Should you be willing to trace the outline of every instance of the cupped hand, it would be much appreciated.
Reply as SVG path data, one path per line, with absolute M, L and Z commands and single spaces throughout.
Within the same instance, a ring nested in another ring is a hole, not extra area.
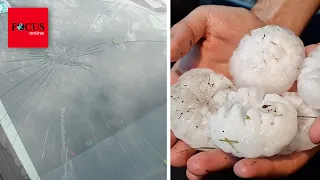
M 252 30 L 267 25 L 247 9 L 223 6 L 208 5 L 210 6 L 201 6 L 194 10 L 185 18 L 171 28 L 171 61 L 177 61 L 171 71 L 171 84 L 175 83 L 180 75 L 192 68 L 200 67 L 213 69 L 216 72 L 222 74 L 231 79 L 229 72 L 229 59 L 243 36 Z M 195 180 L 200 178 L 210 172 L 216 171 L 231 167 L 236 163 L 237 159 L 230 155 L 225 153 L 220 150 L 214 150 L 198 153 L 194 155 L 196 151 L 182 141 L 177 139 L 171 131 L 171 166 L 180 167 L 187 165 L 187 175 L 190 180 Z
M 203 6 L 196 9 L 171 29 L 171 61 L 177 61 L 171 71 L 171 84 L 175 83 L 180 75 L 192 68 L 209 68 L 226 76 L 231 79 L 229 72 L 229 59 L 237 45 L 242 37 L 253 29 L 267 25 L 249 11 L 241 8 L 237 8 L 221 6 Z M 181 167 L 187 165 L 187 177 L 191 180 L 197 180 L 211 172 L 218 171 L 227 168 L 234 167 L 235 174 L 242 178 L 271 177 L 284 176 L 293 173 L 307 163 L 309 159 L 319 151 L 319 146 L 311 150 L 302 152 L 297 152 L 287 156 L 276 156 L 269 158 L 245 159 L 240 160 L 218 149 L 194 154 L 197 152 L 182 141 L 176 138 L 171 131 L 171 166 Z M 317 120 L 312 126 L 310 130 L 310 138 L 315 143 L 320 143 L 320 120 Z M 305 47 L 307 55 L 316 45 Z

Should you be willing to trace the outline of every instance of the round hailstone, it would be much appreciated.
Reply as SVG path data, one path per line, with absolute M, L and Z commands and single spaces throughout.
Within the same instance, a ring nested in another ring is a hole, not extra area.
M 311 126 L 316 119 L 320 114 L 319 110 L 317 110 L 309 106 L 297 93 L 291 92 L 287 92 L 285 93 L 281 96 L 289 100 L 294 107 L 296 108 L 298 117 L 298 131 L 295 137 L 288 146 L 287 146 L 278 154 L 283 155 L 285 155 L 290 154 L 296 151 L 302 151 L 311 149 L 317 146 L 317 145 L 312 143 L 309 137 L 309 131 Z
M 297 86 L 298 92 L 299 94 L 304 100 L 306 102 L 312 107 L 316 109 L 320 109 L 320 56 L 320 46 L 318 46 L 315 50 L 310 53 L 309 57 L 306 58 L 303 62 L 301 69 L 301 71 L 298 77 Z
M 239 88 L 237 92 L 231 92 L 228 97 L 228 101 L 223 107 L 218 110 L 218 113 L 212 116 L 209 121 L 209 125 L 214 143 L 222 150 L 227 153 L 231 153 L 235 156 L 248 158 L 269 157 L 277 154 L 293 140 L 297 132 L 297 111 L 288 100 L 276 94 L 265 94 L 263 90 L 253 87 L 248 88 Z
M 193 69 L 185 73 L 179 77 L 178 82 L 171 87 L 171 129 L 176 137 L 182 140 L 193 148 L 201 149 L 202 148 L 216 148 L 211 138 L 211 135 L 208 128 L 208 116 L 215 114 L 220 107 L 223 106 L 231 89 L 235 89 L 235 88 L 232 82 L 222 75 L 216 73 L 209 69 Z
M 267 93 L 280 93 L 285 92 L 291 88 L 297 78 L 299 71 L 299 69 L 305 56 L 305 51 L 303 42 L 293 32 L 288 29 L 285 29 L 278 26 L 268 25 L 251 31 L 251 33 L 243 37 L 233 54 L 230 60 L 230 72 L 234 79 L 234 81 L 237 87 L 244 87 L 255 86 L 262 89 Z

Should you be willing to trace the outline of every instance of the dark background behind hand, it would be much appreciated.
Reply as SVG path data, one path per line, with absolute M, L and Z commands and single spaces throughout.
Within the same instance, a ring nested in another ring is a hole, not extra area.
M 192 11 L 192 10 L 201 5 L 208 4 L 224 5 L 231 6 L 239 6 L 250 9 L 250 3 L 231 3 L 237 0 L 230 1 L 224 0 L 171 0 L 171 27 L 182 19 Z M 320 167 L 320 155 L 319 153 L 310 161 L 309 161 L 307 165 L 295 174 L 289 176 L 285 178 L 280 178 L 284 180 L 299 179 L 307 179 L 309 180 L 320 179 L 320 175 L 319 171 Z M 306 46 L 311 44 L 315 44 L 320 42 L 320 14 L 316 14 L 312 19 L 300 37 Z M 231 169 L 225 170 L 220 172 L 209 175 L 206 179 L 210 179 L 219 180 L 221 179 L 226 180 L 232 180 L 241 179 L 236 177 Z M 187 168 L 179 168 L 171 167 L 171 179 L 176 180 L 182 180 L 187 179 L 185 173 Z M 171 63 L 171 67 L 172 67 L 174 63 Z M 249 6 L 245 5 L 248 4 Z

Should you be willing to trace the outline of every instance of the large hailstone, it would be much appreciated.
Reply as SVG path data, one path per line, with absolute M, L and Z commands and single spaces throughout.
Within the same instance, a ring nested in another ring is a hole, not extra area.
M 185 73 L 179 77 L 178 82 L 171 87 L 171 129 L 176 137 L 182 140 L 193 148 L 216 148 L 211 138 L 211 135 L 208 129 L 208 116 L 211 116 L 216 113 L 221 106 L 223 106 L 227 98 L 229 92 L 235 88 L 232 82 L 222 75 L 216 73 L 209 69 L 202 69 L 193 69 Z
M 263 90 L 253 87 L 248 88 L 240 88 L 235 92 L 231 92 L 228 97 L 228 101 L 223 107 L 218 110 L 218 113 L 212 116 L 209 121 L 209 125 L 214 143 L 225 152 L 231 153 L 235 156 L 248 158 L 269 157 L 277 154 L 293 140 L 297 132 L 297 111 L 288 100 L 276 94 L 265 94 Z
M 288 146 L 285 147 L 280 154 L 281 155 L 285 155 L 290 154 L 296 151 L 302 151 L 311 149 L 317 146 L 316 144 L 313 144 L 309 137 L 309 131 L 311 126 L 316 119 L 320 114 L 319 110 L 317 110 L 309 106 L 297 93 L 291 92 L 287 92 L 285 93 L 281 96 L 289 100 L 292 105 L 296 108 L 298 117 L 298 129 L 297 133 L 295 137 Z
M 320 46 L 318 46 L 315 50 L 311 52 L 309 56 L 304 60 L 301 69 L 301 71 L 298 77 L 297 86 L 298 92 L 301 97 L 312 107 L 316 109 L 320 109 L 320 56 Z
M 305 51 L 303 42 L 293 32 L 288 29 L 285 29 L 278 26 L 269 25 L 264 27 L 252 30 L 251 33 L 243 37 L 233 54 L 230 60 L 230 72 L 234 79 L 234 82 L 237 87 L 244 87 L 255 86 L 262 89 L 267 93 L 280 93 L 285 92 L 291 88 L 297 78 L 299 71 L 299 69 L 305 56 Z

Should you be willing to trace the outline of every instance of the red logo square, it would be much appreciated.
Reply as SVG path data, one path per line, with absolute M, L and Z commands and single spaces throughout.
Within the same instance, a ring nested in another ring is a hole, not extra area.
M 8 48 L 48 48 L 48 8 L 9 8 L 8 11 Z

